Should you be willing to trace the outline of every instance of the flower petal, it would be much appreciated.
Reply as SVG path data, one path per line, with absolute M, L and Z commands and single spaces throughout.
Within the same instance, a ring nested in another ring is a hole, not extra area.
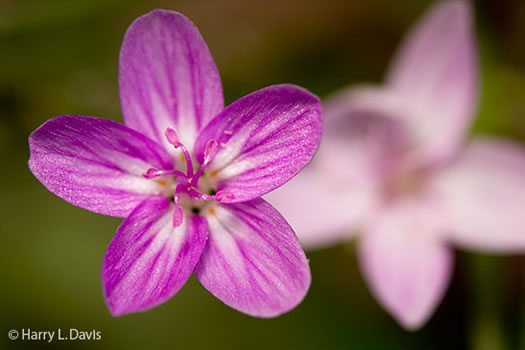
M 482 138 L 471 143 L 451 167 L 436 177 L 435 186 L 442 198 L 444 207 L 448 213 L 450 239 L 461 246 L 491 252 L 524 252 L 525 245 L 525 148 L 506 141 L 500 141 Z
M 353 127 L 354 118 L 364 119 L 368 116 L 376 118 L 392 119 L 392 122 L 404 122 L 404 115 L 411 112 L 409 106 L 392 91 L 382 87 L 370 84 L 362 84 L 343 89 L 323 101 L 323 107 L 325 127 L 325 131 L 338 134 L 340 128 L 344 122 L 346 125 L 345 130 Z M 367 131 L 367 125 L 363 125 L 363 120 L 359 127 Z
M 108 120 L 93 117 L 79 116 L 61 116 L 47 121 L 29 136 L 30 157 L 29 167 L 38 180 L 52 192 L 73 205 L 101 214 L 122 217 L 127 216 L 131 210 L 149 195 L 160 192 L 163 188 L 157 182 L 145 179 L 142 175 L 148 168 L 169 169 L 173 166 L 171 158 L 161 146 L 139 133 L 121 124 Z
M 376 197 L 368 189 L 357 186 L 353 187 L 348 186 L 340 187 L 331 182 L 319 177 L 319 173 L 307 168 L 286 184 L 265 196 L 266 200 L 270 202 L 287 220 L 297 234 L 302 246 L 306 249 L 321 248 L 337 244 L 348 240 L 356 234 L 360 223 L 371 210 L 372 203 Z
M 430 316 L 441 299 L 448 284 L 453 260 L 452 252 L 439 240 L 438 227 L 433 210 L 428 210 L 419 203 L 403 204 L 401 203 L 388 209 L 375 219 L 366 230 L 364 236 L 360 242 L 360 263 L 365 277 L 374 295 L 381 303 L 398 321 L 405 328 L 413 330 L 422 326 Z
M 324 103 L 324 122 L 325 132 L 319 154 L 316 159 L 325 158 L 324 167 L 330 167 L 337 171 L 358 166 L 365 169 L 367 176 L 379 181 L 382 181 L 407 162 L 407 154 L 413 151 L 415 145 L 410 133 L 409 126 L 403 118 L 410 110 L 409 106 L 391 91 L 373 86 L 367 85 L 363 85 L 344 90 L 327 99 Z M 359 164 L 345 165 L 344 157 L 358 160 Z M 325 150 L 327 143 L 332 143 L 329 150 Z
M 218 190 L 225 190 L 235 193 L 235 202 L 249 200 L 267 193 L 291 179 L 310 161 L 319 144 L 322 130 L 320 99 L 303 89 L 292 85 L 275 85 L 255 92 L 240 99 L 229 106 L 208 125 L 200 134 L 195 147 L 198 160 L 202 163 L 204 150 L 208 140 L 213 139 L 219 143 L 219 150 L 207 169 L 215 176 L 218 184 Z
M 130 25 L 124 39 L 120 54 L 119 81 L 121 104 L 126 125 L 132 127 L 171 149 L 163 135 L 167 127 L 175 128 L 179 132 L 181 141 L 191 150 L 199 131 L 223 108 L 223 95 L 220 77 L 212 56 L 204 40 L 195 25 L 184 16 L 176 12 L 164 10 L 155 10 L 138 18 Z
M 307 260 L 292 229 L 275 209 L 261 198 L 246 202 L 216 206 L 206 213 L 210 230 L 208 243 L 195 270 L 195 274 L 204 287 L 228 306 L 250 315 L 260 317 L 273 317 L 289 311 L 302 301 L 309 287 L 311 278 Z
M 430 9 L 423 18 L 408 35 L 392 65 L 387 79 L 389 87 L 404 98 L 415 111 L 406 115 L 411 120 L 417 139 L 427 148 L 426 152 L 433 157 L 447 156 L 455 150 L 472 118 L 477 104 L 478 84 L 478 57 L 474 35 L 471 10 L 468 1 L 442 1 Z
M 107 304 L 113 315 L 118 316 L 127 313 L 141 311 L 151 308 L 164 302 L 176 294 L 190 276 L 201 255 L 207 239 L 207 225 L 204 217 L 187 215 L 180 226 L 174 228 L 172 223 L 173 213 L 173 206 L 169 200 L 162 196 L 155 196 L 147 199 L 139 205 L 121 225 L 109 246 L 103 262 L 102 271 L 103 286 Z

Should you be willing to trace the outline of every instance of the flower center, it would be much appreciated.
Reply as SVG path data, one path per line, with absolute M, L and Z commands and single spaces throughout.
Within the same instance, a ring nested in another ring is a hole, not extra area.
M 428 174 L 427 169 L 423 168 L 416 169 L 413 169 L 406 171 L 397 172 L 388 178 L 383 187 L 386 198 L 396 198 L 400 196 L 415 194 L 419 194 L 424 191 L 426 179 Z
M 171 128 L 167 128 L 165 134 L 167 141 L 177 149 L 181 149 L 183 159 L 186 164 L 186 172 L 175 169 L 167 170 L 161 170 L 154 168 L 149 168 L 142 176 L 148 179 L 156 179 L 160 177 L 171 177 L 174 188 L 172 188 L 175 207 L 173 218 L 173 223 L 174 227 L 181 225 L 184 215 L 184 208 L 194 213 L 200 212 L 199 202 L 205 201 L 232 202 L 235 197 L 232 192 L 225 190 L 216 191 L 216 189 L 208 184 L 207 186 L 199 185 L 199 181 L 206 182 L 204 178 L 204 171 L 214 158 L 218 150 L 218 143 L 212 139 L 208 140 L 205 147 L 203 163 L 199 166 L 198 170 L 194 173 L 192 158 L 190 153 L 185 145 L 181 143 L 175 130 Z M 156 180 L 165 186 L 168 183 L 164 180 Z M 185 197 L 181 202 L 181 194 Z M 204 192 L 203 188 L 208 190 Z

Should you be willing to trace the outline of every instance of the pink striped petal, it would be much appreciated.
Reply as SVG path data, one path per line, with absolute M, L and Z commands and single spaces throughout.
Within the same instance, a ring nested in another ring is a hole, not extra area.
M 320 103 L 318 98 L 305 90 L 292 85 L 275 85 L 255 92 L 240 99 L 229 106 L 202 131 L 196 143 L 196 153 L 199 161 L 203 162 L 205 146 L 209 140 L 217 140 L 219 147 L 216 156 L 207 169 L 216 178 L 218 189 L 233 193 L 235 202 L 250 200 L 267 193 L 285 183 L 298 173 L 311 159 L 319 144 L 322 128 Z
M 401 325 L 408 329 L 413 330 L 422 326 L 430 316 L 440 301 L 449 282 L 453 258 L 451 252 L 440 240 L 439 226 L 433 210 L 426 208 L 420 203 L 401 203 L 386 210 L 378 216 L 365 231 L 360 243 L 360 261 L 364 276 L 368 282 L 373 293 L 380 302 L 397 320 Z
M 181 141 L 191 150 L 199 131 L 223 108 L 223 97 L 220 77 L 213 59 L 205 42 L 195 25 L 187 18 L 176 12 L 164 10 L 155 10 L 134 21 L 128 29 L 120 53 L 119 80 L 121 103 L 126 125 L 142 132 L 146 135 L 171 149 L 163 135 L 167 127 L 175 128 L 179 132 Z
M 265 196 L 266 200 L 272 204 L 286 219 L 296 232 L 303 247 L 307 249 L 321 248 L 334 245 L 348 240 L 355 235 L 361 222 L 370 212 L 376 198 L 373 192 L 363 184 L 363 186 L 346 186 L 340 187 L 325 178 L 320 177 L 318 173 L 307 168 L 286 184 Z
M 167 198 L 160 196 L 156 196 L 147 199 L 137 207 L 121 225 L 109 246 L 103 262 L 102 273 L 104 292 L 108 307 L 113 315 L 117 316 L 128 313 L 146 310 L 164 302 L 176 294 L 190 276 L 201 255 L 207 239 L 207 227 L 206 220 L 199 216 L 186 216 L 180 226 L 174 228 L 172 223 L 173 215 L 173 206 Z
M 142 174 L 152 167 L 159 169 L 171 169 L 172 165 L 171 157 L 161 146 L 139 133 L 121 124 L 108 120 L 93 117 L 79 116 L 61 116 L 47 121 L 30 135 L 29 144 L 31 155 L 29 162 L 30 169 L 40 182 L 54 194 L 74 205 L 97 213 L 114 216 L 125 217 L 143 200 L 148 196 L 162 191 L 162 187 L 157 182 L 145 179 Z
M 414 150 L 415 144 L 407 124 L 402 116 L 410 112 L 409 108 L 390 91 L 372 86 L 362 85 L 341 92 L 327 99 L 323 104 L 325 117 L 324 124 L 325 132 L 319 152 L 315 159 L 321 161 L 324 169 L 330 169 L 334 175 L 352 173 L 352 181 L 359 168 L 362 173 L 360 178 L 378 182 L 383 181 L 407 162 L 407 155 Z
M 325 119 L 325 130 L 336 135 L 341 131 L 337 130 L 345 123 L 347 129 L 352 128 L 353 119 L 357 118 L 364 119 L 367 115 L 371 117 L 389 119 L 397 123 L 404 122 L 406 113 L 410 113 L 410 107 L 394 92 L 380 86 L 366 84 L 362 84 L 341 90 L 323 101 L 323 108 Z M 360 126 L 363 132 L 368 130 L 361 120 Z
M 414 111 L 404 116 L 410 119 L 415 135 L 430 157 L 448 156 L 454 152 L 473 116 L 477 104 L 478 84 L 478 55 L 474 36 L 471 9 L 468 1 L 452 0 L 453 1 L 438 1 L 408 35 L 391 67 L 388 77 L 388 87 L 400 95 Z
M 434 184 L 442 197 L 444 207 L 447 211 L 448 216 L 450 239 L 455 243 L 463 247 L 477 249 L 489 252 L 524 252 L 525 245 L 525 148 L 507 141 L 502 141 L 486 138 L 481 138 L 471 143 L 451 167 L 437 176 Z
M 217 206 L 203 215 L 207 217 L 209 228 L 209 240 L 194 273 L 204 287 L 228 306 L 250 315 L 260 317 L 275 317 L 292 309 L 303 299 L 309 287 L 311 278 L 307 260 L 292 229 L 273 207 L 260 198 L 247 202 Z

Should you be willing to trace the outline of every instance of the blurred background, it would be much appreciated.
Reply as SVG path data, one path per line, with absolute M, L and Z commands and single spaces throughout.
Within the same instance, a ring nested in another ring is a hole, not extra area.
M 456 251 L 456 266 L 450 288 L 430 322 L 417 333 L 403 331 L 372 297 L 357 268 L 353 244 L 308 253 L 314 281 L 304 302 L 292 312 L 273 320 L 253 319 L 225 306 L 191 278 L 175 298 L 148 312 L 112 318 L 103 301 L 99 271 L 105 250 L 121 220 L 94 214 L 74 207 L 48 192 L 28 171 L 27 135 L 50 117 L 65 114 L 88 114 L 121 121 L 117 82 L 118 53 L 125 30 L 135 18 L 155 8 L 174 9 L 186 15 L 198 26 L 213 54 L 222 77 L 227 104 L 252 91 L 276 83 L 296 83 L 323 97 L 338 89 L 359 82 L 380 82 L 388 63 L 403 35 L 432 2 L 428 0 L 309 1 L 301 0 L 213 1 L 191 0 L 151 1 L 125 0 L 0 0 L 0 156 L 3 165 L 0 174 L 1 285 L 0 290 L 0 348 L 11 349 L 158 349 L 488 349 L 525 349 L 525 260 L 523 256 L 493 256 Z M 482 0 L 474 1 L 477 34 L 482 60 L 482 103 L 472 133 L 489 133 L 525 141 L 525 0 Z M 102 340 L 51 342 L 9 341 L 7 331 L 24 328 L 36 330 L 76 329 L 101 331 Z

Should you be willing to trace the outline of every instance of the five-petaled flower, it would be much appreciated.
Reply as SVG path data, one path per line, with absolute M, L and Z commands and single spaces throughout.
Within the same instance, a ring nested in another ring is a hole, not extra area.
M 49 120 L 31 134 L 29 140 L 31 155 L 29 166 L 34 175 L 53 193 L 74 205 L 97 213 L 126 218 L 109 245 L 102 267 L 103 290 L 109 308 L 114 315 L 144 310 L 164 302 L 179 290 L 193 272 L 205 288 L 230 307 L 253 316 L 272 317 L 292 309 L 303 299 L 310 284 L 310 271 L 305 255 L 293 230 L 278 212 L 260 197 L 287 182 L 310 161 L 319 144 L 322 124 L 320 103 L 317 97 L 294 85 L 276 85 L 252 93 L 224 108 L 221 81 L 213 59 L 205 42 L 192 22 L 177 12 L 156 10 L 137 19 L 128 29 L 120 52 L 119 83 L 121 102 L 125 125 L 108 120 L 84 116 L 61 116 Z
M 334 97 L 324 105 L 325 134 L 318 154 L 312 164 L 291 182 L 267 197 L 293 225 L 305 247 L 315 247 L 337 243 L 359 233 L 358 245 L 360 265 L 373 293 L 404 327 L 411 329 L 419 328 L 426 321 L 439 302 L 449 282 L 453 260 L 449 244 L 490 252 L 523 252 L 525 248 L 525 151 L 520 146 L 486 137 L 474 139 L 463 146 L 462 140 L 475 112 L 478 85 L 477 58 L 470 8 L 466 1 L 444 1 L 437 4 L 409 35 L 393 63 L 383 87 L 369 86 L 351 89 Z M 315 200 L 315 206 L 303 204 Z

